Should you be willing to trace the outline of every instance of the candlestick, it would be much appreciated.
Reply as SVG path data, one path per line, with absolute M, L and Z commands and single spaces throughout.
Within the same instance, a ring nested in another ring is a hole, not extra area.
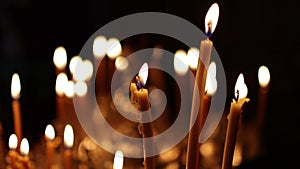
M 11 95 L 13 99 L 12 104 L 13 113 L 14 121 L 14 127 L 15 133 L 18 139 L 18 144 L 17 151 L 19 148 L 22 137 L 22 124 L 21 111 L 20 104 L 19 100 L 20 96 L 21 87 L 19 75 L 16 73 L 14 73 L 12 77 L 11 88 Z
M 64 132 L 64 143 L 65 147 L 64 154 L 64 165 L 65 169 L 71 169 L 72 167 L 72 149 L 74 141 L 74 134 L 72 126 L 69 124 L 68 123 L 65 127 Z
M 14 134 L 12 134 L 9 138 L 9 149 L 10 149 L 8 153 L 8 155 L 10 159 L 9 165 L 10 165 L 12 169 L 17 169 L 16 161 L 18 156 L 18 151 L 17 153 L 16 149 L 18 145 L 18 139 L 16 135 Z
M 267 95 L 269 90 L 270 74 L 270 73 L 267 67 L 265 66 L 261 66 L 259 69 L 258 74 L 258 78 L 260 86 L 259 91 L 258 101 L 257 116 L 257 123 L 259 127 L 262 127 L 265 120 L 265 114 L 267 102 Z
M 214 3 L 210 8 L 207 13 L 205 20 L 205 26 L 207 35 L 207 39 L 201 41 L 200 49 L 200 53 L 198 61 L 198 66 L 196 74 L 196 82 L 194 86 L 191 114 L 191 121 L 190 130 L 188 138 L 187 159 L 186 169 L 194 169 L 198 168 L 199 151 L 200 123 L 201 119 L 200 119 L 202 115 L 200 115 L 201 111 L 201 107 L 203 107 L 204 101 L 205 84 L 207 73 L 207 68 L 210 61 L 212 46 L 213 48 L 213 43 L 209 39 L 211 35 L 216 27 L 218 19 L 219 13 L 219 9 L 218 4 Z M 196 111 L 196 102 L 200 101 L 200 105 L 199 103 L 200 108 Z M 197 96 L 197 95 L 199 95 L 199 100 Z
M 236 140 L 238 128 L 240 121 L 240 116 L 242 112 L 242 109 L 245 103 L 245 102 L 249 102 L 249 98 L 246 98 L 248 91 L 246 84 L 244 82 L 244 78 L 242 74 L 240 74 L 237 80 L 235 88 L 235 97 L 236 99 L 232 101 L 230 109 L 230 112 L 228 116 L 228 121 L 226 135 L 224 148 L 222 165 L 222 169 L 230 169 L 232 168 L 232 164 L 234 151 Z
M 68 78 L 66 74 L 64 73 L 59 73 L 56 79 L 55 92 L 56 90 L 56 120 L 60 122 L 58 123 L 64 122 L 65 118 L 66 120 L 65 103 L 65 96 L 64 92 L 68 81 Z
M 23 138 L 21 142 L 20 149 L 21 156 L 19 156 L 19 159 L 22 164 L 24 169 L 30 169 L 31 167 L 31 165 L 29 157 L 29 144 L 27 139 L 25 138 Z
M 60 142 L 60 141 L 59 137 L 55 138 L 55 131 L 52 125 L 50 123 L 48 126 L 47 124 L 45 131 L 46 147 L 46 169 L 50 169 L 52 165 L 54 156 L 55 149 L 59 146 Z
M 113 164 L 113 169 L 122 169 L 123 167 L 123 163 L 124 161 L 123 152 L 119 150 L 117 151 L 116 151 Z

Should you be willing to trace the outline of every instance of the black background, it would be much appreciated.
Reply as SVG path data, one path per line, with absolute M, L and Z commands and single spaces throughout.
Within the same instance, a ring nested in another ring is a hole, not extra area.
M 266 128 L 266 133 L 268 149 L 268 160 L 275 162 L 269 164 L 286 166 L 288 165 L 299 166 L 297 160 L 300 140 L 299 131 L 300 113 L 298 109 L 299 100 L 298 93 L 298 85 L 300 56 L 298 50 L 300 46 L 299 39 L 299 7 L 296 2 L 288 0 L 282 1 L 261 0 L 243 1 L 232 0 L 222 1 L 196 0 L 175 1 L 169 0 L 133 1 L 129 0 L 120 2 L 107 0 L 97 1 L 77 1 L 63 2 L 56 0 L 49 1 L 27 0 L 1 0 L 0 5 L 0 120 L 4 128 L 4 139 L 6 140 L 13 130 L 10 89 L 11 77 L 14 72 L 18 72 L 21 78 L 22 90 L 21 96 L 24 136 L 34 140 L 43 134 L 45 126 L 55 118 L 55 74 L 52 59 L 55 48 L 61 45 L 67 49 L 68 59 L 80 52 L 82 46 L 91 35 L 102 26 L 111 21 L 125 15 L 138 12 L 151 11 L 165 12 L 184 18 L 203 30 L 205 14 L 212 3 L 218 2 L 220 6 L 220 16 L 217 28 L 212 38 L 215 46 L 223 63 L 227 79 L 228 91 L 232 91 L 238 74 L 243 71 L 249 91 L 249 96 L 255 105 L 258 86 L 257 77 L 257 71 L 260 65 L 266 65 L 271 71 L 271 86 L 268 105 Z M 228 104 L 233 96 L 228 92 Z

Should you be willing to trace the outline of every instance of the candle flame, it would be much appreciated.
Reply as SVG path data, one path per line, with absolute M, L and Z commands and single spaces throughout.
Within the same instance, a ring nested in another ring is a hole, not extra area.
M 199 49 L 195 47 L 193 47 L 189 49 L 187 54 L 189 65 L 192 70 L 196 70 L 198 65 L 199 51 Z
M 114 159 L 113 168 L 114 169 L 122 169 L 123 167 L 123 163 L 124 159 L 123 156 L 123 152 L 119 150 L 117 151 L 116 151 Z
M 126 69 L 127 69 L 128 65 L 128 61 L 125 57 L 121 56 L 120 56 L 116 58 L 115 63 L 116 69 L 122 71 Z
M 76 83 L 74 87 L 75 93 L 79 96 L 81 97 L 86 95 L 87 94 L 87 90 L 88 90 L 86 82 L 80 81 L 76 82 Z
M 140 69 L 138 75 L 142 84 L 145 85 L 147 81 L 148 75 L 148 68 L 149 70 L 148 65 L 147 63 L 144 63 Z
M 174 68 L 175 72 L 179 75 L 184 75 L 188 72 L 188 68 L 189 62 L 188 64 L 188 59 L 187 55 L 185 51 L 180 49 L 181 50 L 177 50 L 174 55 Z
M 235 86 L 235 98 L 237 99 L 246 98 L 248 93 L 248 89 L 245 83 L 244 82 L 244 77 L 242 73 L 241 73 L 238 78 Z
M 19 99 L 20 97 L 21 86 L 20 81 L 19 75 L 16 73 L 14 73 L 12 77 L 11 86 L 11 95 L 13 99 Z
M 23 138 L 21 142 L 20 149 L 21 154 L 24 156 L 28 155 L 29 153 L 29 143 L 27 139 L 25 138 Z
M 66 51 L 64 47 L 60 46 L 61 47 L 57 47 L 55 50 L 53 58 L 53 61 L 57 69 L 61 70 L 65 68 L 67 64 L 67 55 Z
M 73 146 L 74 140 L 74 135 L 72 126 L 69 124 L 68 123 L 65 127 L 64 132 L 64 143 L 67 148 L 71 148 Z
M 208 33 L 212 34 L 214 31 L 217 25 L 218 20 L 219 16 L 219 7 L 217 3 L 214 3 L 209 9 L 206 15 L 205 20 L 205 32 Z
M 114 59 L 122 53 L 122 47 L 119 40 L 116 38 L 110 38 L 107 43 L 107 52 L 106 50 L 107 55 L 110 59 Z
M 74 75 L 75 69 L 76 71 L 77 64 L 82 62 L 82 58 L 79 56 L 74 56 L 70 61 L 69 65 L 69 69 L 72 75 L 73 73 Z
M 258 75 L 259 83 L 261 87 L 265 87 L 268 86 L 268 85 L 270 81 L 270 74 L 269 69 L 265 66 L 261 66 L 258 71 Z
M 66 85 L 64 92 L 64 93 L 68 98 L 72 98 L 74 95 L 74 82 L 70 80 L 70 81 L 67 82 Z
M 66 74 L 64 73 L 60 73 L 57 77 L 55 86 L 55 90 L 57 95 L 62 96 L 64 93 L 66 86 L 68 82 L 68 78 Z
M 46 127 L 45 131 L 45 135 L 47 140 L 53 141 L 55 137 L 55 132 L 54 127 L 50 124 L 49 123 Z
M 99 59 L 105 56 L 106 52 L 107 45 L 107 41 L 106 37 L 102 36 L 98 36 L 94 39 L 93 48 L 93 54 L 96 59 Z
M 216 66 L 215 62 L 211 62 L 209 66 L 206 80 L 205 87 L 205 91 L 206 91 L 208 95 L 212 95 L 217 91 L 217 87 L 216 72 Z
M 11 134 L 9 138 L 9 148 L 14 150 L 15 149 L 17 148 L 18 143 L 18 139 L 16 135 L 15 134 Z
M 89 60 L 87 59 L 83 61 L 78 60 L 77 64 L 76 65 L 76 69 L 74 73 L 74 76 L 73 76 L 76 81 L 86 81 L 90 79 L 92 77 L 93 73 L 93 63 Z

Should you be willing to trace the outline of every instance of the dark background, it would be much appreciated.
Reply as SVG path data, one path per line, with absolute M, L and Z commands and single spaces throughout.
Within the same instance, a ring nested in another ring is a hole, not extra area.
M 145 11 L 154 11 L 170 13 L 186 19 L 203 30 L 205 14 L 212 3 L 218 2 L 220 6 L 220 16 L 218 25 L 213 37 L 214 44 L 223 63 L 227 79 L 228 91 L 228 104 L 232 96 L 232 92 L 238 74 L 243 71 L 249 91 L 249 96 L 252 100 L 252 104 L 256 105 L 256 98 L 258 90 L 257 71 L 260 65 L 266 65 L 271 71 L 271 82 L 266 123 L 266 131 L 268 155 L 267 161 L 277 166 L 299 166 L 297 160 L 300 140 L 299 131 L 300 112 L 297 108 L 300 100 L 298 96 L 298 85 L 300 56 L 298 51 L 299 45 L 299 7 L 297 3 L 289 0 L 281 1 L 262 0 L 242 1 L 233 0 L 221 1 L 195 0 L 175 1 L 171 0 L 123 1 L 119 2 L 106 0 L 98 1 L 77 1 L 63 2 L 56 0 L 49 1 L 27 0 L 1 0 L 0 5 L 0 117 L 4 130 L 3 138 L 6 140 L 13 131 L 13 122 L 10 89 L 11 77 L 14 72 L 19 72 L 22 88 L 21 96 L 24 136 L 34 140 L 43 134 L 45 126 L 55 118 L 55 74 L 52 59 L 55 48 L 61 45 L 67 49 L 68 59 L 80 52 L 82 46 L 91 35 L 102 26 L 111 21 L 125 15 Z

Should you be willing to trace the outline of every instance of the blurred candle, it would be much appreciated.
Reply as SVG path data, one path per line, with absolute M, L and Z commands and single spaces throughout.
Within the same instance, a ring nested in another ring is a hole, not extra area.
M 119 150 L 117 151 L 116 151 L 113 164 L 113 169 L 122 169 L 123 167 L 123 163 L 124 161 L 123 152 Z
M 11 169 L 17 169 L 16 162 L 18 155 L 18 151 L 17 153 L 16 149 L 18 145 L 18 139 L 16 135 L 14 134 L 12 134 L 9 138 L 9 150 L 10 148 L 8 155 L 10 157 L 10 161 L 9 165 L 13 168 Z
M 72 126 L 69 124 L 68 123 L 65 127 L 64 132 L 64 143 L 65 147 L 64 154 L 64 165 L 65 169 L 71 169 L 72 167 L 71 168 L 72 160 L 72 149 L 74 141 L 74 135 Z
M 270 74 L 269 69 L 265 66 L 261 66 L 258 71 L 258 78 L 260 87 L 259 90 L 258 102 L 257 113 L 257 122 L 258 126 L 262 127 L 265 120 L 266 109 L 267 105 L 267 95 L 269 90 Z
M 57 75 L 62 72 L 65 72 L 65 70 L 67 63 L 67 54 L 65 48 L 62 46 L 60 46 L 56 48 L 53 56 L 53 60 L 56 70 L 56 75 Z
M 21 111 L 20 104 L 19 100 L 20 96 L 21 87 L 19 75 L 16 73 L 14 73 L 12 77 L 11 88 L 11 95 L 13 99 L 12 104 L 13 111 L 14 123 L 14 130 L 16 135 L 18 139 L 18 146 L 19 148 L 20 144 L 22 137 L 22 124 Z
M 72 79 L 75 78 L 73 77 L 75 72 L 77 68 L 78 67 L 76 66 L 82 62 L 82 58 L 81 57 L 77 55 L 77 56 L 72 57 L 69 64 L 69 69 L 72 76 Z
M 214 3 L 210 8 L 207 13 L 205 19 L 205 28 L 207 36 L 207 39 L 201 41 L 200 48 L 198 63 L 198 67 L 196 73 L 196 81 L 194 87 L 193 98 L 192 102 L 191 119 L 190 130 L 188 138 L 187 159 L 186 169 L 194 169 L 198 168 L 199 154 L 199 147 L 200 127 L 200 123 L 202 115 L 200 115 L 204 102 L 205 85 L 207 73 L 207 68 L 210 61 L 211 53 L 213 47 L 213 43 L 209 39 L 211 35 L 215 29 L 218 21 L 219 13 L 219 7 L 217 3 Z M 198 101 L 200 103 L 199 108 L 196 106 Z
M 237 133 L 240 121 L 240 116 L 242 112 L 242 109 L 245 103 L 245 102 L 249 102 L 249 99 L 247 98 L 248 90 L 246 84 L 244 83 L 244 79 L 243 74 L 240 74 L 237 80 L 235 88 L 235 99 L 233 99 L 231 103 L 230 112 L 228 116 L 228 121 L 226 135 L 224 148 L 222 165 L 222 169 L 230 169 L 232 168 L 233 158 L 236 141 Z
M 27 139 L 25 138 L 23 138 L 21 142 L 20 149 L 21 156 L 20 160 L 24 168 L 25 169 L 29 169 L 31 168 L 30 164 L 29 153 L 29 144 Z
M 59 122 L 63 121 L 64 120 L 66 116 L 65 115 L 65 96 L 64 92 L 68 81 L 68 78 L 66 74 L 64 73 L 59 73 L 56 79 L 55 89 L 56 93 L 56 117 Z
M 48 126 L 47 124 L 45 131 L 46 147 L 46 169 L 50 169 L 52 164 L 52 160 L 54 155 L 55 146 L 54 144 L 55 132 L 53 126 L 49 124 Z

